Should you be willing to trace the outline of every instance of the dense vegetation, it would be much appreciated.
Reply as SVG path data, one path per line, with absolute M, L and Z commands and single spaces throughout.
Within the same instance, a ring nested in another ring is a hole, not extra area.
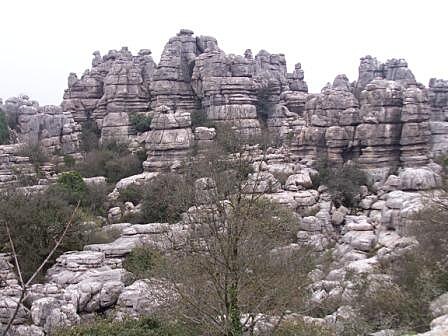
M 58 331 L 53 336 L 192 336 L 196 335 L 186 330 L 180 323 L 165 323 L 153 318 L 147 317 L 136 320 L 113 321 L 107 320 L 99 320 L 89 323 Z
M 139 279 L 150 278 L 155 275 L 159 274 L 160 268 L 164 262 L 161 253 L 158 251 L 149 247 L 136 247 L 128 254 L 123 262 L 123 267 L 130 272 Z
M 5 113 L 2 111 L 0 111 L 0 145 L 5 144 L 8 142 L 9 138 L 9 131 L 8 124 L 7 122 Z
M 2 225 L 1 235 L 0 237 L 4 252 L 10 251 L 8 240 L 4 227 L 5 223 L 9 226 L 21 266 L 22 271 L 25 279 L 28 279 L 46 257 L 53 247 L 55 241 L 61 234 L 74 209 L 68 202 L 51 193 L 47 193 L 25 194 L 17 192 L 8 192 L 0 195 L 0 221 Z M 70 250 L 76 250 L 82 248 L 83 240 L 82 235 L 82 231 L 79 225 L 79 218 L 75 218 L 75 222 L 71 227 L 64 241 L 51 261 L 49 265 L 54 261 L 56 257 L 65 251 Z
M 132 114 L 130 117 L 131 124 L 137 132 L 146 132 L 150 130 L 150 126 L 151 124 L 152 118 L 144 114 Z
M 313 183 L 315 187 L 322 185 L 327 187 L 333 201 L 337 206 L 342 205 L 349 207 L 355 207 L 359 200 L 360 185 L 369 185 L 367 174 L 354 164 L 346 164 L 342 166 L 338 166 L 332 163 L 326 158 L 322 158 L 316 162 L 315 167 L 319 174 L 313 177 Z

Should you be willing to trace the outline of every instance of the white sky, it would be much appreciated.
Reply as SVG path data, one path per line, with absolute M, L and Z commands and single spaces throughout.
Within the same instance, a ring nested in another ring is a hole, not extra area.
M 306 1 L 296 0 L 258 1 L 240 0 L 177 0 L 142 1 L 132 0 L 1 0 L 0 5 L 0 96 L 4 99 L 24 92 L 42 104 L 60 104 L 68 75 L 72 71 L 80 74 L 90 66 L 93 50 L 100 50 L 102 54 L 109 50 L 127 46 L 134 52 L 146 47 L 152 50 L 154 59 L 157 63 L 164 44 L 182 28 L 192 29 L 196 35 L 210 35 L 216 37 L 221 48 L 228 53 L 242 54 L 246 48 L 251 48 L 254 54 L 263 48 L 272 53 L 285 53 L 290 71 L 296 62 L 301 62 L 311 92 L 317 92 L 338 74 L 345 73 L 351 81 L 356 80 L 360 56 L 370 54 L 383 61 L 389 58 L 406 58 L 417 79 L 426 85 L 431 77 L 448 78 L 448 41 L 447 37 L 448 5 L 447 0 L 312 0 Z

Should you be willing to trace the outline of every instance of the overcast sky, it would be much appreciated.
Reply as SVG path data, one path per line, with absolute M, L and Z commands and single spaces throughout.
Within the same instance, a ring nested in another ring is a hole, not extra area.
M 90 66 L 93 50 L 100 50 L 102 55 L 110 49 L 118 49 L 122 46 L 128 46 L 134 53 L 143 48 L 152 49 L 154 58 L 157 63 L 164 44 L 182 28 L 192 29 L 196 35 L 210 35 L 216 37 L 221 48 L 228 53 L 243 54 L 245 49 L 251 48 L 254 54 L 263 48 L 272 53 L 285 53 L 290 71 L 296 62 L 301 62 L 311 92 L 317 92 L 338 74 L 345 73 L 351 81 L 356 80 L 360 56 L 370 54 L 383 61 L 389 58 L 405 58 L 419 81 L 427 85 L 429 77 L 448 78 L 447 0 L 428 0 L 422 1 L 406 0 L 316 0 L 304 1 L 294 0 L 258 1 L 230 0 L 215 1 L 209 0 L 162 0 L 156 1 L 116 0 L 1 0 L 0 5 L 0 96 L 4 99 L 24 92 L 43 104 L 60 104 L 69 72 L 81 73 Z

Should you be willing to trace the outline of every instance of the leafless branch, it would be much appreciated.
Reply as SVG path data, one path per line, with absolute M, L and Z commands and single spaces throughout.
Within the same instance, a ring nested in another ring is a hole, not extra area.
M 14 244 L 8 225 L 5 221 L 5 226 L 11 248 L 11 250 L 18 275 L 19 277 L 21 289 L 21 294 L 18 300 L 17 305 L 8 322 L 8 323 L 3 331 L 2 336 L 6 336 L 14 321 L 18 313 L 23 301 L 26 294 L 28 288 L 32 282 L 45 266 L 52 257 L 58 248 L 61 244 L 69 229 L 73 223 L 75 216 L 80 205 L 80 200 L 77 204 L 65 226 L 64 230 L 61 234 L 59 238 L 55 243 L 54 247 L 47 256 L 46 258 L 35 271 L 25 284 L 23 280 L 23 277 Z

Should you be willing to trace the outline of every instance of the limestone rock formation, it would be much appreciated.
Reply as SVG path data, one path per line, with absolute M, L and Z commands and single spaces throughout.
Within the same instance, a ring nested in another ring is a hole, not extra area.
M 79 80 L 75 73 L 70 74 L 68 80 L 68 88 L 65 92 L 61 108 L 72 113 L 76 121 L 82 123 L 88 120 L 93 120 L 102 131 L 102 138 L 104 142 L 115 140 L 127 141 L 131 135 L 136 133 L 132 128 L 129 119 L 130 114 L 148 112 L 150 103 L 150 84 L 155 68 L 155 64 L 151 56 L 151 51 L 146 49 L 139 51 L 138 55 L 133 56 L 127 47 L 122 47 L 120 51 L 110 50 L 105 56 L 101 57 L 99 52 L 95 52 L 91 70 L 87 70 Z
M 17 138 L 16 142 L 31 144 L 39 144 L 50 154 L 60 151 L 63 154 L 75 154 L 79 152 L 79 135 L 80 127 L 74 120 L 73 116 L 68 112 L 63 112 L 60 107 L 51 105 L 39 106 L 38 102 L 31 100 L 25 95 L 20 96 L 7 99 L 4 104 L 0 104 L 0 110 L 3 110 L 11 121 Z
M 431 135 L 432 135 L 431 142 L 431 151 L 434 156 L 437 156 L 448 152 L 448 80 L 436 79 L 434 78 L 429 81 L 429 97 L 431 109 L 430 121 Z

